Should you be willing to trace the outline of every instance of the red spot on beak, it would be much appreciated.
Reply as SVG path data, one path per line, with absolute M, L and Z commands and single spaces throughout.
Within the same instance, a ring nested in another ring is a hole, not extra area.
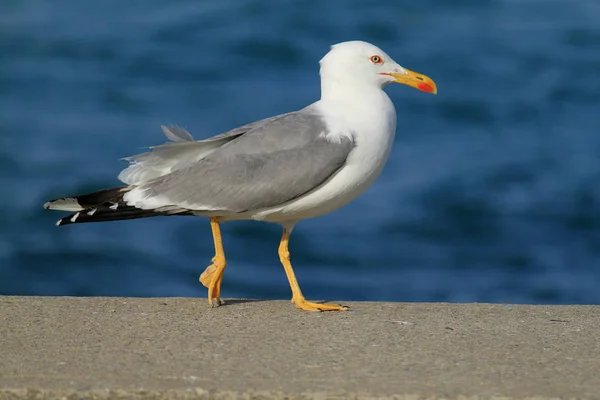
M 424 92 L 428 92 L 431 93 L 434 91 L 433 87 L 425 83 L 419 83 L 417 87 L 420 90 Z

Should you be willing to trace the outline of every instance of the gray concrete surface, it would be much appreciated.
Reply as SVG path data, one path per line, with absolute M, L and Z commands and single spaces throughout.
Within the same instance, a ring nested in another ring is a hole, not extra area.
M 561 398 L 600 399 L 600 306 L 540 306 L 472 304 L 343 303 L 351 306 L 351 311 L 340 313 L 309 313 L 297 311 L 288 301 L 263 301 L 229 300 L 225 306 L 211 310 L 204 299 L 172 298 L 106 298 L 0 297 L 0 399 L 126 399 L 192 399 L 352 398 L 439 399 L 540 399 Z

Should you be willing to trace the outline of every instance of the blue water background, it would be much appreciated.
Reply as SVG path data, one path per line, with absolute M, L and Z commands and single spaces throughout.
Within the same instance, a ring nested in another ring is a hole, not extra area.
M 207 219 L 184 217 L 54 227 L 61 214 L 41 209 L 47 199 L 114 186 L 125 157 L 164 140 L 159 124 L 180 124 L 201 139 L 257 119 L 301 108 L 319 97 L 318 62 L 332 43 L 360 38 L 377 44 L 403 66 L 427 74 L 438 83 L 438 97 L 401 86 L 386 89 L 398 110 L 398 132 L 393 153 L 380 179 L 359 199 L 332 214 L 298 224 L 292 237 L 291 254 L 299 280 L 307 298 L 337 300 L 450 301 L 457 302 L 600 303 L 600 1 L 591 0 L 252 1 L 141 0 L 64 1 L 10 0 L 0 3 L 0 294 L 49 295 L 206 296 L 206 289 L 196 280 L 214 253 Z M 277 255 L 280 227 L 258 222 L 236 222 L 223 225 L 228 264 L 223 286 L 224 297 L 290 298 L 290 289 Z

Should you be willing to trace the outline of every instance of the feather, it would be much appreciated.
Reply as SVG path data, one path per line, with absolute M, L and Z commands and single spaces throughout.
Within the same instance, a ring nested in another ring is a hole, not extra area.
M 178 126 L 172 126 L 168 127 L 163 125 L 161 128 L 168 139 L 174 142 L 180 142 L 193 141 L 194 139 L 190 133 L 185 129 Z

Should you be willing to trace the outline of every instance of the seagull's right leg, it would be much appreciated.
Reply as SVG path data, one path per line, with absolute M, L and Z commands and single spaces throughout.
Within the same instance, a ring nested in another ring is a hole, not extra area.
M 280 260 L 285 270 L 292 292 L 292 303 L 296 305 L 297 308 L 307 311 L 343 311 L 348 310 L 348 307 L 336 304 L 325 304 L 317 303 L 306 300 L 302 293 L 292 267 L 290 260 L 290 255 L 288 246 L 290 235 L 293 225 L 285 225 L 278 252 L 280 257 Z
M 200 276 L 199 280 L 204 286 L 208 288 L 208 300 L 212 307 L 219 307 L 222 303 L 220 297 L 220 289 L 224 272 L 226 265 L 226 261 L 222 241 L 221 231 L 220 230 L 218 217 L 212 217 L 210 221 L 213 237 L 215 249 L 215 255 L 212 259 L 212 264 L 206 268 L 204 272 Z

